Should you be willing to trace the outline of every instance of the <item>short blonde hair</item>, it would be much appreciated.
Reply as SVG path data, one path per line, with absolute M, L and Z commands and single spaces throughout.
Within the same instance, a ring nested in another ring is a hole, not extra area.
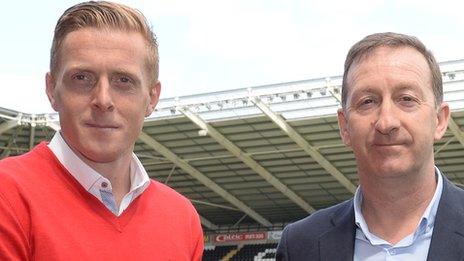
M 143 36 L 147 44 L 147 67 L 152 73 L 153 79 L 157 82 L 159 73 L 159 63 L 158 46 L 156 37 L 143 14 L 139 11 L 124 5 L 105 1 L 90 1 L 77 4 L 66 10 L 59 19 L 55 28 L 50 57 L 50 70 L 53 76 L 58 68 L 59 64 L 60 48 L 67 34 L 77 30 L 85 28 L 112 29 L 130 32 L 138 32 Z

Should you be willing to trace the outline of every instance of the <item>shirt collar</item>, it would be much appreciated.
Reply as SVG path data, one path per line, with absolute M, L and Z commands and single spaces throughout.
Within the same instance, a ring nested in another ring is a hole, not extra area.
M 426 232 L 434 227 L 435 218 L 437 211 L 443 188 L 443 180 L 442 175 L 439 169 L 435 165 L 435 173 L 437 180 L 437 185 L 432 199 L 425 210 L 420 220 L 417 228 L 414 234 L 413 241 L 420 235 Z M 383 244 L 387 242 L 379 238 L 370 232 L 361 210 L 362 199 L 363 199 L 361 186 L 358 186 L 353 200 L 355 216 L 355 223 L 357 227 L 361 230 L 366 238 L 373 244 Z
M 131 186 L 130 190 L 131 192 L 135 190 L 141 189 L 143 190 L 149 185 L 150 181 L 150 179 L 145 169 L 140 161 L 134 153 L 132 153 L 131 170 Z
M 443 188 L 443 180 L 442 175 L 439 169 L 435 166 L 435 174 L 437 178 L 437 186 L 433 197 L 423 214 L 421 220 L 426 220 L 426 222 L 427 228 L 432 229 L 434 225 L 436 215 Z
M 56 132 L 54 136 L 48 145 L 52 152 L 53 152 L 60 162 L 81 185 L 89 192 L 96 183 L 97 185 L 99 180 L 104 180 L 108 182 L 110 190 L 111 188 L 111 183 L 104 177 L 80 159 L 68 145 L 63 138 L 60 132 Z M 140 188 L 146 188 L 149 183 L 149 177 L 143 166 L 134 153 L 132 153 L 132 159 L 130 165 L 131 192 Z

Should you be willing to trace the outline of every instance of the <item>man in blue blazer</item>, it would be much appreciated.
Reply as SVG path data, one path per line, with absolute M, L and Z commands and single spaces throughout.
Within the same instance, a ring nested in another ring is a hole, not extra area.
M 464 191 L 452 184 L 434 164 L 433 144 L 443 136 L 447 128 L 450 112 L 449 105 L 443 101 L 443 94 L 441 72 L 433 56 L 417 38 L 397 33 L 378 33 L 366 37 L 354 45 L 347 55 L 342 86 L 342 108 L 337 112 L 342 141 L 354 151 L 359 179 L 359 185 L 354 198 L 327 209 L 321 210 L 304 219 L 289 225 L 285 228 L 277 250 L 277 260 L 464 260 Z

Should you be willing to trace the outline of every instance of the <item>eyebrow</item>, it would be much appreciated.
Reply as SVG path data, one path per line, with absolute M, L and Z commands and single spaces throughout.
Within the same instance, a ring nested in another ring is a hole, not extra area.
M 414 84 L 406 83 L 400 83 L 399 85 L 395 86 L 395 91 L 411 90 L 415 91 L 418 90 L 422 92 L 422 88 Z
M 128 76 L 138 83 L 142 82 L 141 81 L 140 76 L 133 72 L 124 68 L 117 68 L 109 70 L 110 75 L 126 75 Z M 66 74 L 70 72 L 81 71 L 92 73 L 95 73 L 95 71 L 91 66 L 87 66 L 84 64 L 74 64 L 70 66 L 69 66 L 65 73 Z
M 422 91 L 423 88 L 417 85 L 416 83 L 412 82 L 400 82 L 393 87 L 393 91 L 395 92 L 398 91 L 407 90 Z M 352 93 L 376 93 L 377 91 L 377 89 L 371 86 L 366 86 L 368 87 L 362 87 L 362 89 L 360 91 L 359 88 Z
M 371 87 L 365 87 L 367 88 L 362 88 L 360 91 L 359 89 L 352 92 L 351 96 L 354 97 L 355 97 L 361 94 L 367 94 L 365 93 L 371 94 L 378 93 L 378 92 L 375 88 Z

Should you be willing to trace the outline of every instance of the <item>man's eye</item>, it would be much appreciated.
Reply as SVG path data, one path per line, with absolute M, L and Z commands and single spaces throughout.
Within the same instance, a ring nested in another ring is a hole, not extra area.
M 355 110 L 361 111 L 368 110 L 372 108 L 376 105 L 376 101 L 374 98 L 370 97 L 364 97 L 366 98 L 361 98 L 356 104 L 355 108 L 357 109 Z
M 399 99 L 398 103 L 402 105 L 403 106 L 408 107 L 412 107 L 416 106 L 419 102 L 418 99 L 415 98 L 411 96 L 401 96 Z
M 114 79 L 115 83 L 120 84 L 126 85 L 128 84 L 132 84 L 135 82 L 132 80 L 133 79 L 127 76 L 125 76 L 121 75 L 123 76 L 119 76 L 115 78 Z
M 365 98 L 361 100 L 359 104 L 360 107 L 367 107 L 375 103 L 375 100 L 371 98 Z
M 93 78 L 91 74 L 85 73 L 76 73 L 78 74 L 74 74 L 72 77 L 73 80 L 82 81 L 92 82 Z
M 74 76 L 75 79 L 80 80 L 85 80 L 86 78 L 86 76 L 84 75 L 80 75 L 82 74 Z
M 95 79 L 92 74 L 83 72 L 79 72 L 72 75 L 71 76 L 71 85 L 69 86 L 72 86 L 77 89 L 81 90 L 86 89 L 90 89 L 94 86 L 95 82 Z
M 417 102 L 417 99 L 411 96 L 401 96 L 400 98 L 399 96 L 399 101 L 402 102 L 410 103 L 413 102 Z
M 130 78 L 126 77 L 121 77 L 120 80 L 121 82 L 126 83 L 131 82 Z
M 120 75 L 115 77 L 112 79 L 112 86 L 116 88 L 117 90 L 126 92 L 134 90 L 134 89 L 136 85 L 134 80 L 130 77 L 124 75 Z
M 92 90 L 94 88 L 97 81 L 97 80 L 95 76 L 96 75 L 91 72 L 83 70 L 75 70 L 68 72 L 65 77 L 66 85 L 69 89 L 74 91 L 78 93 L 85 93 Z
M 371 99 L 366 99 L 361 102 L 363 105 L 369 104 L 374 102 L 373 101 L 372 99 Z

